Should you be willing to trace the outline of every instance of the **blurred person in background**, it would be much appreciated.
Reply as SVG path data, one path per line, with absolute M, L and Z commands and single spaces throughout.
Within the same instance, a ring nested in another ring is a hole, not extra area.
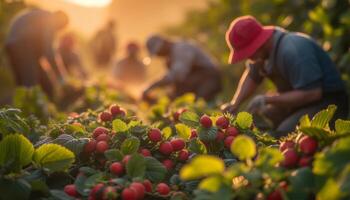
M 49 97 L 53 97 L 54 84 L 57 83 L 64 84 L 64 78 L 61 71 L 62 67 L 57 63 L 53 46 L 53 43 L 57 33 L 65 28 L 69 22 L 68 16 L 62 11 L 51 12 L 39 9 L 32 9 L 21 12 L 14 18 L 10 27 L 9 32 L 5 41 L 5 46 L 17 87 L 18 86 L 32 87 L 30 86 L 40 85 L 44 91 Z M 46 61 L 47 65 L 42 65 L 40 61 L 43 57 Z M 54 71 L 50 74 L 48 70 Z
M 233 64 L 248 59 L 247 68 L 242 76 L 235 94 L 231 102 L 222 106 L 223 111 L 235 114 L 238 110 L 242 103 L 252 96 L 257 87 L 261 84 L 264 78 L 270 79 L 278 91 L 274 94 L 264 94 L 255 96 L 248 105 L 248 111 L 263 115 L 273 122 L 276 137 L 282 136 L 294 130 L 301 117 L 306 114 L 312 117 L 321 110 L 327 108 L 328 105 L 333 104 L 337 106 L 337 110 L 333 119 L 345 119 L 348 114 L 348 99 L 343 82 L 336 68 L 329 55 L 313 40 L 305 34 L 288 32 L 281 28 L 273 26 L 262 26 L 253 16 L 243 16 L 234 20 L 226 34 L 226 40 L 231 50 L 231 54 L 229 62 Z
M 114 55 L 116 50 L 117 41 L 115 35 L 115 22 L 112 20 L 106 24 L 106 26 L 96 33 L 91 42 L 91 49 L 93 56 L 95 64 L 99 67 L 108 67 L 108 66 L 113 58 Z
M 61 59 L 62 63 L 65 67 L 66 72 L 73 77 L 76 77 L 80 79 L 86 79 L 87 77 L 87 73 L 85 69 L 82 64 L 79 53 L 77 52 L 75 48 L 76 44 L 76 39 L 73 33 L 65 33 L 60 39 L 58 49 L 58 54 Z
M 146 67 L 143 63 L 140 58 L 140 46 L 135 42 L 131 42 L 127 45 L 126 50 L 126 57 L 123 58 L 117 62 L 113 69 L 113 74 L 115 78 L 119 81 L 129 85 L 130 84 L 141 84 L 145 81 L 146 77 Z
M 165 59 L 168 70 L 167 74 L 164 77 L 150 85 L 143 93 L 143 98 L 146 100 L 150 98 L 150 92 L 155 88 L 167 86 L 172 86 L 175 88 L 170 98 L 175 98 L 189 92 L 194 93 L 199 98 L 203 98 L 208 101 L 213 100 L 221 90 L 221 73 L 216 62 L 206 53 L 200 48 L 193 43 L 186 41 L 178 40 L 180 41 L 174 41 L 157 35 L 153 35 L 147 41 L 146 46 L 149 52 L 150 56 L 158 56 Z

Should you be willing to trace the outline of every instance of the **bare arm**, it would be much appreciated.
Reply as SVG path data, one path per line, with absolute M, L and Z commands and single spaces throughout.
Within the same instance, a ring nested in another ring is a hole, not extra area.
M 223 108 L 225 113 L 226 112 L 235 113 L 238 109 L 241 104 L 248 98 L 251 96 L 256 89 L 258 85 L 248 76 L 249 70 L 250 69 L 246 69 L 243 74 L 239 82 L 238 87 L 235 93 L 233 98 L 229 104 L 227 107 L 227 105 Z
M 267 104 L 272 104 L 277 105 L 283 107 L 290 107 L 288 108 L 298 107 L 317 101 L 321 99 L 322 97 L 322 89 L 320 88 L 315 88 L 317 89 L 307 90 L 295 90 L 280 94 L 279 94 L 272 96 L 267 96 L 266 95 L 265 100 Z

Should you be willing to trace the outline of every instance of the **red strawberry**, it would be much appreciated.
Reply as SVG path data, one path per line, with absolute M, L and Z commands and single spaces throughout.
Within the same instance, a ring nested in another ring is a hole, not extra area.
M 99 114 L 99 117 L 102 122 L 105 122 L 113 120 L 112 119 L 112 114 L 110 112 L 104 111 L 103 112 Z
M 146 192 L 150 192 L 151 194 L 152 190 L 152 183 L 148 180 L 146 180 L 148 179 L 144 180 L 143 184 L 145 188 L 145 190 Z
M 161 195 L 168 195 L 170 191 L 170 189 L 168 185 L 164 183 L 159 183 L 156 188 L 157 192 Z
M 182 150 L 185 146 L 185 142 L 184 140 L 180 138 L 175 138 L 177 139 L 172 139 L 170 143 L 171 143 L 172 146 L 174 151 L 178 151 Z
M 107 134 L 103 134 L 99 135 L 96 139 L 96 141 L 100 142 L 98 141 L 104 141 L 108 142 L 110 138 Z
M 188 160 L 189 156 L 189 152 L 186 150 L 184 149 L 180 151 L 178 155 L 178 160 L 183 161 L 184 161 Z
M 140 200 L 144 198 L 145 192 L 145 188 L 143 184 L 138 182 L 134 182 L 130 184 L 129 188 L 134 189 L 136 192 L 136 198 Z
M 123 164 L 126 165 L 127 165 L 127 164 L 129 161 L 131 157 L 130 155 L 126 155 L 126 157 L 125 155 L 122 161 Z
M 298 166 L 303 167 L 310 166 L 310 165 L 312 161 L 312 157 L 304 156 L 302 157 L 301 157 L 298 163 Z
M 98 127 L 94 129 L 93 133 L 93 137 L 96 138 L 100 135 L 103 134 L 107 134 L 108 136 L 109 130 L 107 128 L 103 127 Z
M 103 199 L 116 199 L 117 197 L 117 192 L 116 188 L 115 188 L 111 186 L 108 186 L 104 189 L 103 194 Z
M 122 192 L 121 197 L 122 195 L 122 200 L 137 200 L 137 193 L 135 189 L 133 188 L 125 188 Z
M 276 190 L 272 192 L 268 195 L 267 200 L 283 200 L 283 198 L 280 190 Z
M 110 169 L 111 173 L 112 173 L 119 176 L 123 174 L 124 172 L 124 167 L 122 163 L 118 162 L 114 162 L 110 165 Z
M 284 160 L 282 163 L 282 166 L 289 168 L 292 167 L 296 166 L 296 165 L 298 162 L 299 158 L 297 152 L 293 149 L 289 149 L 291 148 L 287 149 L 283 152 Z
M 162 134 L 160 130 L 156 128 L 153 128 L 149 131 L 148 136 L 150 140 L 150 141 L 154 142 L 158 142 L 162 140 Z
M 145 157 L 151 157 L 152 156 L 151 152 L 147 149 L 144 148 L 140 150 L 140 153 Z
M 109 110 L 113 117 L 120 116 L 125 116 L 126 114 L 126 112 L 117 105 L 115 104 L 114 104 L 110 106 Z
M 168 159 L 165 160 L 161 163 L 165 166 L 167 170 L 171 170 L 174 166 L 174 164 L 172 160 Z
M 97 142 L 93 139 L 91 139 L 86 145 L 85 143 L 84 150 L 82 150 L 86 153 L 91 153 L 95 151 L 96 146 Z
M 95 199 L 99 199 L 95 196 L 97 196 L 97 194 L 101 192 L 104 186 L 104 184 L 100 183 L 96 185 L 91 189 L 91 190 L 89 194 L 89 198 Z
M 222 131 L 218 131 L 216 137 L 215 141 L 216 140 L 218 142 L 219 142 L 225 139 L 225 135 Z
M 235 137 L 239 135 L 239 132 L 237 128 L 233 127 L 228 127 L 225 132 L 227 136 L 234 136 Z
M 98 143 L 97 141 L 96 148 L 96 152 L 99 153 L 104 153 L 107 149 L 108 151 L 109 146 L 107 142 L 105 141 L 99 141 Z
M 66 185 L 64 188 L 64 192 L 68 195 L 73 197 L 77 197 L 78 195 L 78 191 L 77 193 L 76 186 L 73 184 L 68 184 L 70 185 Z
M 318 144 L 316 140 L 308 136 L 304 136 L 304 138 L 303 136 L 299 142 L 299 146 L 301 151 L 306 154 L 309 155 L 310 155 L 314 154 L 317 150 Z
M 279 150 L 282 152 L 287 149 L 290 148 L 294 148 L 295 144 L 293 141 L 285 141 L 281 143 L 279 147 Z
M 210 128 L 212 125 L 212 121 L 209 116 L 205 115 L 204 115 L 200 118 L 200 122 L 202 126 L 206 128 Z
M 196 129 L 192 129 L 191 131 L 191 135 L 190 139 L 195 138 L 199 135 L 198 134 Z
M 227 120 L 225 116 L 221 116 L 217 119 L 216 124 L 216 126 L 221 127 L 219 128 L 226 129 L 229 125 L 229 123 L 228 118 Z
M 187 111 L 187 109 L 180 109 L 176 111 L 173 115 L 174 121 L 179 121 L 179 118 L 181 114 Z
M 173 148 L 170 142 L 163 142 L 165 143 L 161 143 L 159 147 L 160 154 L 161 153 L 164 155 L 169 155 L 173 152 Z
M 225 138 L 224 143 L 225 147 L 229 149 L 231 148 L 231 144 L 232 144 L 235 138 L 234 136 L 229 136 Z

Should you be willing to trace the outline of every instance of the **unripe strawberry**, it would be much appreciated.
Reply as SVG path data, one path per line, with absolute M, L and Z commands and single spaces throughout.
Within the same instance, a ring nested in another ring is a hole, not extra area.
M 110 112 L 104 111 L 103 112 L 99 114 L 99 117 L 102 122 L 105 122 L 113 120 L 112 119 L 112 114 Z
M 76 186 L 73 184 L 68 184 L 70 185 L 66 185 L 64 188 L 64 192 L 68 195 L 73 197 L 77 197 L 78 195 L 78 191 L 77 193 Z
M 171 143 L 172 146 L 174 151 L 178 151 L 182 150 L 185 146 L 185 141 L 183 139 L 179 138 L 174 138 L 176 139 L 172 139 L 170 143 Z
M 168 195 L 170 191 L 170 189 L 168 185 L 164 183 L 159 183 L 156 188 L 157 192 L 161 195 Z
M 228 149 L 232 148 L 231 147 L 231 143 L 232 144 L 235 138 L 234 136 L 229 136 L 225 138 L 224 142 L 224 146 Z
M 105 141 L 99 141 L 98 143 L 97 141 L 96 148 L 96 152 L 99 153 L 104 153 L 107 149 L 108 151 L 109 146 L 107 142 Z
M 215 139 L 217 142 L 223 141 L 225 139 L 225 135 L 222 131 L 218 131 Z
M 198 137 L 198 134 L 196 129 L 192 129 L 191 131 L 191 135 L 190 139 Z
M 239 132 L 237 128 L 233 127 L 228 127 L 225 132 L 226 134 L 226 136 L 234 136 L 235 137 L 239 135 Z
M 178 160 L 183 161 L 187 161 L 189 157 L 189 152 L 186 150 L 184 149 L 180 151 L 178 155 Z
M 227 120 L 225 116 L 221 116 L 217 119 L 216 124 L 216 126 L 221 127 L 219 128 L 226 129 L 229 125 L 229 123 L 228 118 Z
M 134 188 L 125 188 L 122 192 L 122 200 L 137 200 L 137 196 L 136 191 Z
M 124 167 L 122 163 L 118 162 L 114 162 L 110 165 L 110 169 L 111 173 L 115 174 L 113 175 L 119 175 L 117 176 L 123 175 L 124 171 Z
M 96 138 L 100 135 L 103 134 L 107 134 L 108 136 L 109 130 L 107 128 L 103 127 L 98 127 L 94 129 L 93 133 L 93 137 Z
M 93 139 L 92 139 L 87 143 L 85 144 L 83 152 L 84 151 L 86 153 L 91 153 L 95 151 L 97 142 Z
M 161 143 L 159 147 L 159 152 L 163 154 L 164 155 L 169 155 L 173 152 L 173 148 L 170 142 L 163 142 L 165 143 Z
M 126 166 L 129 161 L 131 157 L 130 155 L 126 155 L 126 157 L 125 155 L 122 161 L 122 163 Z
M 145 188 L 143 184 L 138 182 L 134 182 L 130 184 L 129 188 L 135 189 L 136 193 L 136 198 L 140 200 L 144 198 L 145 194 Z
M 158 142 L 162 140 L 162 134 L 160 130 L 156 128 L 152 128 L 149 132 L 148 135 L 148 139 L 149 137 L 150 141 L 154 142 Z
M 162 164 L 167 168 L 165 169 L 169 170 L 173 169 L 174 165 L 173 161 L 169 159 L 167 159 L 162 162 Z
M 282 163 L 282 167 L 283 166 L 288 168 L 296 166 L 298 163 L 299 158 L 297 152 L 293 149 L 289 149 L 291 148 L 287 149 L 283 152 L 284 160 Z
M 210 128 L 212 125 L 212 121 L 209 116 L 205 115 L 204 115 L 200 118 L 200 122 L 202 126 L 206 128 Z
M 145 191 L 151 193 L 152 191 L 152 184 L 149 180 L 145 179 L 147 180 L 144 180 L 143 184 L 145 188 Z
M 117 199 L 117 195 L 118 196 L 116 188 L 115 188 L 111 186 L 108 186 L 104 189 L 102 197 L 107 200 L 108 199 Z
M 290 148 L 294 148 L 295 144 L 293 141 L 285 141 L 281 143 L 279 147 L 279 150 L 282 152 L 287 149 Z
M 312 157 L 306 156 L 302 157 L 301 157 L 298 163 L 298 166 L 303 167 L 310 166 L 310 165 L 312 161 Z
M 110 138 L 107 134 L 102 134 L 100 135 L 96 138 L 96 140 L 97 142 L 102 141 L 104 141 L 108 142 Z
M 312 155 L 313 154 L 317 151 L 318 145 L 317 141 L 314 139 L 308 136 L 304 136 L 304 138 L 303 136 L 299 142 L 299 146 L 301 151 L 306 154 L 308 155 Z
M 145 157 L 151 157 L 152 156 L 151 152 L 147 149 L 144 148 L 140 150 L 140 153 Z

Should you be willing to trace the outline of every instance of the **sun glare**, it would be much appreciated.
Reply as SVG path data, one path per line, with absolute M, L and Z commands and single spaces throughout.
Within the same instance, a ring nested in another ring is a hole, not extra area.
M 98 7 L 102 7 L 106 6 L 111 3 L 112 0 L 65 0 L 76 4 L 78 4 L 84 6 L 91 6 Z

